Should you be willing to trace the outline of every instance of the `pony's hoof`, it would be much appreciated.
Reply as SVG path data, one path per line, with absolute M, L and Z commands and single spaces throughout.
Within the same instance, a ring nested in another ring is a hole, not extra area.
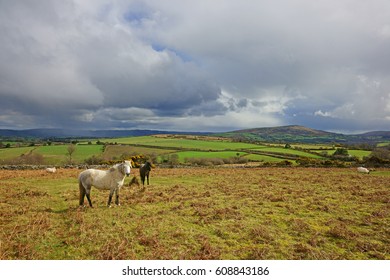
M 107 205 L 109 209 L 110 208 L 113 207 L 111 205 Z

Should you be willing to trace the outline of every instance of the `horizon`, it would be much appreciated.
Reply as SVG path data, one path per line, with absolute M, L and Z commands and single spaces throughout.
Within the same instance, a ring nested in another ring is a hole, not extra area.
M 36 127 L 121 130 L 136 129 L 182 131 L 231 131 L 252 128 L 283 126 L 293 123 L 325 131 L 354 133 L 365 131 L 386 131 L 390 126 L 390 1 L 373 1 L 323 0 L 314 2 L 309 0 L 251 1 L 211 1 L 201 0 L 188 3 L 178 0 L 167 1 L 100 0 L 89 2 L 79 0 L 61 1 L 44 0 L 33 4 L 28 0 L 0 2 L 0 27 L 2 34 L 0 41 L 0 128 L 21 130 Z

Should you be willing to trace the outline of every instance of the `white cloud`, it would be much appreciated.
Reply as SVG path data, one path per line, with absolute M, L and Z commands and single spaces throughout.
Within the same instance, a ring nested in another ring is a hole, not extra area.
M 324 111 L 326 112 L 321 111 L 323 110 L 319 110 L 315 112 L 314 115 L 315 116 L 329 117 L 333 117 L 333 114 L 329 112 Z
M 0 5 L 0 84 L 1 112 L 0 127 L 79 126 L 102 128 L 120 127 L 125 128 L 172 128 L 217 130 L 289 123 L 293 122 L 318 128 L 333 126 L 339 130 L 353 122 L 365 122 L 370 129 L 382 129 L 389 127 L 390 57 L 390 38 L 389 33 L 390 3 L 384 0 L 366 1 L 311 1 L 307 0 L 245 1 L 163 1 L 151 0 L 43 1 L 3 1 Z M 8 112 L 14 112 L 14 123 Z M 332 123 L 329 119 L 341 121 Z

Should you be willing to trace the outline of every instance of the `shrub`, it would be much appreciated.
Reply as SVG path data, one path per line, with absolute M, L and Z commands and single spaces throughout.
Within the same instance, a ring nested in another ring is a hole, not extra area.
M 84 162 L 89 165 L 96 165 L 100 164 L 104 161 L 102 157 L 94 155 L 89 158 L 87 158 Z
M 376 148 L 372 151 L 371 156 L 381 159 L 388 160 L 390 160 L 390 145 L 387 145 L 387 146 Z
M 186 157 L 185 162 L 191 164 L 191 165 L 208 166 L 218 165 L 222 165 L 225 163 L 224 160 L 223 160 L 219 158 L 187 158 Z
M 371 156 L 367 158 L 364 158 L 364 165 L 368 167 L 386 167 L 390 166 L 390 160 L 383 159 L 376 156 Z
M 277 166 L 288 167 L 293 165 L 293 164 L 292 162 L 287 160 L 282 160 L 284 161 L 281 161 L 276 164 Z

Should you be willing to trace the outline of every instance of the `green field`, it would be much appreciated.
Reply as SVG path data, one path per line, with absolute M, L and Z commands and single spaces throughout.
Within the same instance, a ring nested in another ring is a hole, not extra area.
M 34 149 L 31 147 L 21 147 L 19 148 L 4 148 L 0 149 L 0 159 L 5 160 L 3 159 L 8 159 L 20 156 L 20 155 L 28 153 Z
M 285 160 L 286 159 L 274 157 L 265 155 L 255 154 L 248 154 L 244 156 L 252 161 L 275 163 L 280 162 Z
M 155 168 L 151 174 L 151 185 L 144 188 L 140 186 L 125 187 L 121 191 L 121 206 L 106 207 L 108 192 L 93 189 L 91 195 L 95 208 L 79 208 L 77 177 L 81 169 L 60 169 L 54 175 L 41 170 L 25 170 L 21 172 L 0 170 L 0 222 L 2 226 L 0 233 L 0 260 L 46 260 L 50 259 L 89 260 L 109 260 L 113 259 L 134 260 L 142 259 L 161 260 L 190 260 L 194 259 L 239 260 L 255 259 L 262 260 L 296 259 L 315 260 L 389 260 L 390 221 L 389 208 L 390 191 L 389 187 L 390 169 L 381 169 L 371 174 L 358 174 L 355 169 L 326 168 L 320 171 L 316 168 L 269 168 Z
M 259 147 L 259 145 L 250 144 L 246 143 L 238 143 L 227 140 L 200 140 L 180 138 L 176 137 L 146 136 L 140 137 L 120 138 L 108 139 L 105 141 L 123 144 L 142 145 L 146 146 L 175 148 L 178 149 L 217 150 L 228 150 L 245 149 L 249 149 Z
M 72 157 L 72 163 L 81 164 L 93 156 L 98 157 L 105 161 L 114 160 L 140 154 L 148 156 L 153 155 L 154 159 L 161 161 L 168 156 L 177 155 L 180 163 L 184 163 L 186 158 L 214 158 L 225 159 L 239 156 L 247 159 L 251 161 L 266 162 L 272 163 L 287 160 L 296 160 L 300 158 L 307 158 L 317 160 L 322 160 L 326 159 L 323 155 L 332 155 L 335 150 L 329 150 L 332 146 L 302 144 L 302 147 L 297 144 L 293 145 L 294 148 L 285 148 L 280 145 L 251 144 L 239 142 L 234 142 L 227 139 L 213 137 L 160 135 L 158 136 L 147 136 L 106 139 L 101 139 L 100 143 L 106 143 L 106 145 L 90 144 L 85 143 L 76 145 L 76 149 Z M 69 162 L 70 158 L 67 152 L 68 143 L 61 145 L 38 145 L 31 147 L 20 147 L 4 148 L 0 149 L 0 163 L 5 164 L 22 155 L 34 153 L 43 156 L 41 164 L 54 165 L 61 165 Z M 356 150 L 348 150 L 349 154 L 358 158 L 362 159 L 370 154 L 370 151 Z M 311 151 L 301 149 L 316 149 Z
M 41 164 L 56 165 L 61 165 L 69 162 L 69 155 L 66 148 L 70 145 L 51 145 L 49 146 L 38 146 L 30 147 L 10 148 L 0 149 L 0 158 L 3 162 L 9 160 L 19 157 L 23 155 L 34 154 L 38 154 L 43 156 L 44 162 Z M 103 145 L 77 145 L 75 151 L 72 155 L 72 162 L 77 163 L 83 163 L 85 159 L 86 159 L 94 155 L 102 154 Z
M 306 157 L 316 159 L 321 159 L 322 157 L 316 154 L 293 149 L 285 149 L 281 147 L 270 146 L 237 142 L 233 142 L 229 140 L 215 140 L 193 139 L 186 139 L 178 137 L 165 137 L 146 136 L 142 137 L 122 138 L 108 139 L 109 142 L 124 143 L 122 144 L 134 145 L 137 147 L 148 147 L 148 149 L 153 149 L 153 152 L 160 154 L 162 150 L 159 150 L 169 148 L 172 154 L 178 154 L 180 162 L 183 162 L 185 158 L 225 158 L 236 157 L 237 153 L 252 161 L 271 162 L 278 162 L 284 160 L 283 155 L 290 155 L 298 157 Z
M 179 162 L 184 162 L 186 158 L 218 158 L 225 159 L 233 157 L 237 157 L 237 153 L 239 157 L 240 156 L 244 156 L 248 154 L 246 153 L 245 153 L 237 151 L 231 151 L 211 152 L 191 151 L 186 151 L 182 152 L 178 152 L 176 153 L 179 157 Z
M 266 147 L 262 148 L 257 148 L 252 150 L 263 152 L 268 152 L 278 154 L 282 154 L 293 155 L 303 157 L 305 157 L 319 159 L 323 157 L 311 153 L 298 150 L 282 148 L 280 147 Z
M 48 164 L 57 164 L 62 161 L 62 162 L 66 162 L 70 156 L 67 153 L 67 149 L 68 145 L 59 145 L 57 146 L 44 146 L 38 147 L 35 151 L 40 154 L 44 155 L 45 159 Z M 103 145 L 77 145 L 74 153 L 72 156 L 72 160 L 75 162 L 83 162 L 87 158 L 91 157 L 93 155 L 98 155 L 102 153 Z
M 348 154 L 352 156 L 354 156 L 360 159 L 364 159 L 362 158 L 369 156 L 371 153 L 371 151 L 361 150 L 356 150 L 350 149 L 352 150 L 348 150 Z M 332 154 L 336 151 L 334 150 L 328 150 L 324 151 L 319 151 L 322 153 L 324 152 L 328 154 L 329 155 L 334 155 Z

